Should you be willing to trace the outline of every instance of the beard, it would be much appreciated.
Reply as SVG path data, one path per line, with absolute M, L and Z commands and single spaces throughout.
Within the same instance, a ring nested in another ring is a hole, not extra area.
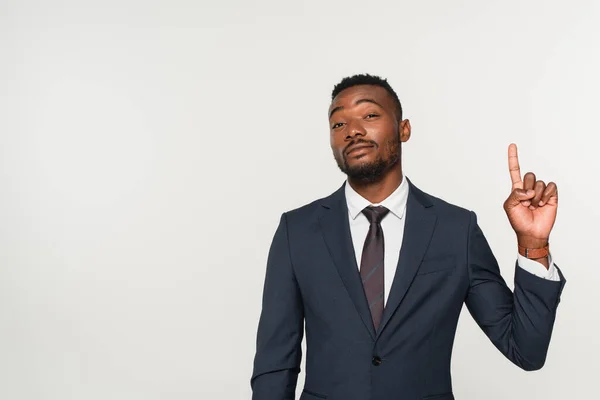
M 334 157 L 338 166 L 342 172 L 348 176 L 348 178 L 356 182 L 365 183 L 373 183 L 378 181 L 383 178 L 385 172 L 398 163 L 400 159 L 400 150 L 401 142 L 399 137 L 396 136 L 384 143 L 382 153 L 378 154 L 376 160 L 369 162 L 359 162 L 351 167 L 348 163 L 347 156 L 344 152 L 341 156 L 335 155 Z M 355 143 L 368 143 L 373 144 L 376 148 L 380 147 L 377 143 L 363 140 L 360 140 Z

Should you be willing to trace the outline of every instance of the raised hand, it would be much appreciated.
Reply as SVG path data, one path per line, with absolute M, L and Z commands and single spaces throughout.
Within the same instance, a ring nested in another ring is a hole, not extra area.
M 558 192 L 557 185 L 553 182 L 546 184 L 540 180 L 536 180 L 535 173 L 529 172 L 521 180 L 521 175 L 516 144 L 510 144 L 508 151 L 508 162 L 512 185 L 512 192 L 505 202 L 504 207 L 511 225 L 517 235 L 518 241 L 521 246 L 531 248 L 540 248 L 546 245 L 557 215 L 558 199 Z

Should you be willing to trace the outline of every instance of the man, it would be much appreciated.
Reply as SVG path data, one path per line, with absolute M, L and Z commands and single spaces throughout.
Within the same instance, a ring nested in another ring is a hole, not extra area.
M 252 382 L 253 400 L 274 400 L 293 399 L 301 360 L 301 343 L 306 326 L 307 349 L 305 386 L 300 400 L 382 400 L 453 399 L 450 370 L 453 341 L 463 302 L 477 323 L 498 349 L 511 361 L 524 370 L 537 370 L 544 364 L 565 279 L 550 257 L 548 239 L 556 217 L 558 201 L 557 186 L 553 183 L 546 184 L 530 172 L 521 180 L 516 145 L 509 145 L 508 155 L 512 190 L 503 206 L 518 239 L 514 294 L 510 291 L 500 274 L 497 262 L 478 224 L 475 213 L 447 203 L 420 190 L 402 173 L 400 145 L 411 137 L 410 121 L 402 119 L 402 108 L 397 96 L 386 80 L 370 75 L 357 75 L 342 80 L 334 89 L 329 114 L 331 147 L 338 165 L 348 179 L 334 194 L 282 215 L 269 252 Z

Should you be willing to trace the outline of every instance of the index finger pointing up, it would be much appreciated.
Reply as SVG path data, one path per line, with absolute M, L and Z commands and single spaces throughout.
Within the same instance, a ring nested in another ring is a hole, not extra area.
M 508 160 L 509 170 L 511 178 L 513 191 L 515 189 L 523 189 L 523 184 L 521 176 L 520 167 L 518 159 L 518 153 L 516 144 L 512 143 L 514 144 L 510 144 L 508 151 Z

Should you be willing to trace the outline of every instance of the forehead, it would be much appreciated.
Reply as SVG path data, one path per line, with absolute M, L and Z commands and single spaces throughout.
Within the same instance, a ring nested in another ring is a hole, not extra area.
M 385 107 L 391 107 L 392 111 L 394 102 L 392 97 L 385 88 L 375 85 L 358 85 L 346 89 L 342 91 L 333 99 L 329 108 L 330 112 L 334 108 L 339 106 L 348 107 L 353 104 L 358 100 L 365 98 L 374 100 L 378 103 Z

